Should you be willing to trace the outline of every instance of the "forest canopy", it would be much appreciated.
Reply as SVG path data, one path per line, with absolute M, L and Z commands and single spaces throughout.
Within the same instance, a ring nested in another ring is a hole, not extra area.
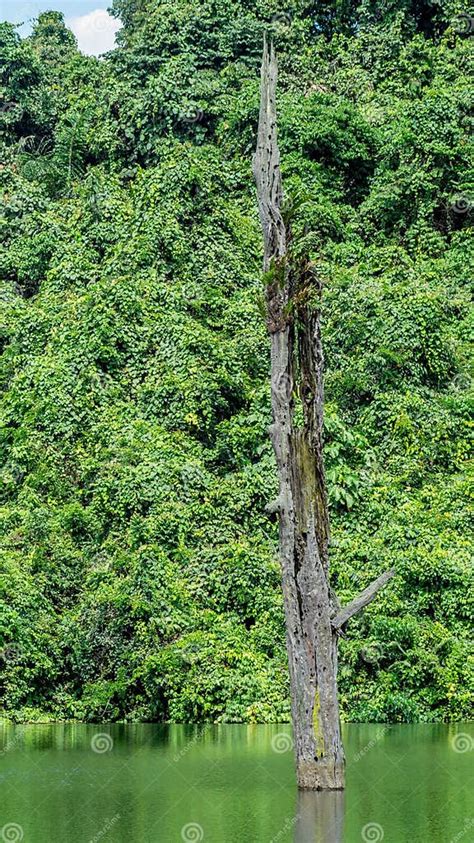
M 470 78 L 474 20 L 458 2 L 334 2 L 218 0 L 115 0 L 111 10 L 123 23 L 116 50 L 99 59 L 81 54 L 60 12 L 41 13 L 29 37 L 21 38 L 12 24 L 0 23 L 1 253 L 0 257 L 1 429 L 0 693 L 4 715 L 17 720 L 51 719 L 269 722 L 289 719 L 288 677 L 275 519 L 264 508 L 275 495 L 276 472 L 267 428 L 271 420 L 268 343 L 264 321 L 261 240 L 251 166 L 258 117 L 260 61 L 264 31 L 273 35 L 280 62 L 278 117 L 287 210 L 296 248 L 309 255 L 321 284 L 325 379 L 325 457 L 332 529 L 331 562 L 335 588 L 345 603 L 392 564 L 398 573 L 381 597 L 354 622 L 340 646 L 340 693 L 343 718 L 361 721 L 455 720 L 469 717 L 472 682 L 469 630 L 473 601 L 467 465 L 472 427 L 472 224 L 474 195 Z

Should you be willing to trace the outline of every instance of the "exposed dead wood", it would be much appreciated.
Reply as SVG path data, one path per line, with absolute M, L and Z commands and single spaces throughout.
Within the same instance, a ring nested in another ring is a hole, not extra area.
M 338 619 L 347 610 L 341 610 L 329 582 L 329 521 L 323 458 L 323 357 L 319 307 L 313 305 L 321 291 L 307 260 L 294 263 L 291 257 L 292 232 L 282 215 L 283 195 L 277 134 L 276 102 L 277 65 L 273 47 L 265 41 L 261 73 L 261 97 L 257 146 L 253 164 L 263 236 L 266 291 L 266 321 L 271 340 L 271 392 L 273 419 L 270 431 L 279 477 L 279 496 L 267 508 L 267 512 L 279 514 L 279 546 L 284 604 L 298 786 L 303 789 L 340 789 L 344 787 L 344 759 L 340 730 L 337 689 L 337 629 L 332 618 Z M 300 400 L 303 422 L 297 427 L 294 417 L 294 402 Z
M 340 610 L 331 621 L 333 629 L 339 630 L 352 617 L 366 607 L 376 596 L 379 591 L 392 579 L 395 574 L 395 568 L 383 573 L 375 580 L 354 599 Z

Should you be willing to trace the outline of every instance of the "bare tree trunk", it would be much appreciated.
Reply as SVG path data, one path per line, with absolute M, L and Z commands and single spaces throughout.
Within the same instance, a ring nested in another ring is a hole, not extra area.
M 270 52 L 265 44 L 262 72 L 262 92 L 257 153 L 253 160 L 265 246 L 265 270 L 267 274 L 267 324 L 271 339 L 271 383 L 273 418 L 271 434 L 279 475 L 280 553 L 287 637 L 298 783 L 300 787 L 312 789 L 340 788 L 344 787 L 344 761 L 340 733 L 337 693 L 337 647 L 331 623 L 331 606 L 328 577 L 328 548 L 329 528 L 322 456 L 322 424 L 323 402 L 322 369 L 323 362 L 318 311 L 303 305 L 296 313 L 289 308 L 290 302 L 294 302 L 304 280 L 296 276 L 287 259 L 289 234 L 281 216 L 282 188 L 276 132 L 275 96 L 277 72 L 273 45 Z M 304 415 L 303 427 L 297 428 L 294 422 L 294 393 L 299 393 Z
M 291 256 L 291 230 L 282 217 L 283 196 L 277 135 L 275 94 L 277 78 L 275 50 L 265 42 L 261 75 L 261 97 L 257 149 L 253 162 L 264 242 L 267 326 L 271 339 L 271 384 L 273 423 L 270 430 L 279 476 L 279 497 L 269 508 L 279 513 L 281 566 L 298 786 L 304 789 L 342 789 L 344 785 L 344 759 L 340 730 L 337 689 L 337 637 L 346 619 L 331 592 L 329 581 L 329 522 L 322 450 L 323 402 L 323 360 L 319 308 L 309 304 L 309 295 L 319 292 L 308 262 L 294 262 Z M 362 595 L 349 617 L 369 602 L 378 590 L 376 583 L 374 593 Z M 294 415 L 295 400 L 301 403 L 303 422 L 297 427 Z M 341 623 L 333 624 L 333 616 L 343 618 Z

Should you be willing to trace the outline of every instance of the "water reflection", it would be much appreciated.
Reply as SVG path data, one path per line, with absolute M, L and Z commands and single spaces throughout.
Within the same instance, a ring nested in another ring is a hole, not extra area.
M 343 843 L 344 823 L 344 791 L 319 792 L 309 791 L 299 791 L 297 801 L 296 821 L 294 832 L 294 843 Z
M 407 843 L 441 843 L 473 840 L 474 816 L 472 774 L 473 724 L 386 726 L 381 724 L 344 726 L 344 739 L 347 761 L 347 791 L 319 793 L 296 791 L 290 726 L 278 724 L 241 726 L 237 725 L 87 724 L 44 724 L 17 726 L 0 722 L 0 840 L 4 826 L 20 827 L 25 843 L 82 843 L 105 839 L 115 843 L 178 843 L 193 828 L 205 843 L 355 843 L 380 840 Z

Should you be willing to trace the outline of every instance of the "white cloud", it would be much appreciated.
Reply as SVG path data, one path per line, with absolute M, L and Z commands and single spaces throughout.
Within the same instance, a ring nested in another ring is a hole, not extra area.
M 109 15 L 105 9 L 98 9 L 84 15 L 70 18 L 66 21 L 66 25 L 71 29 L 77 38 L 79 48 L 83 53 L 91 55 L 99 55 L 113 49 L 115 45 L 115 34 L 121 27 L 120 21 Z

